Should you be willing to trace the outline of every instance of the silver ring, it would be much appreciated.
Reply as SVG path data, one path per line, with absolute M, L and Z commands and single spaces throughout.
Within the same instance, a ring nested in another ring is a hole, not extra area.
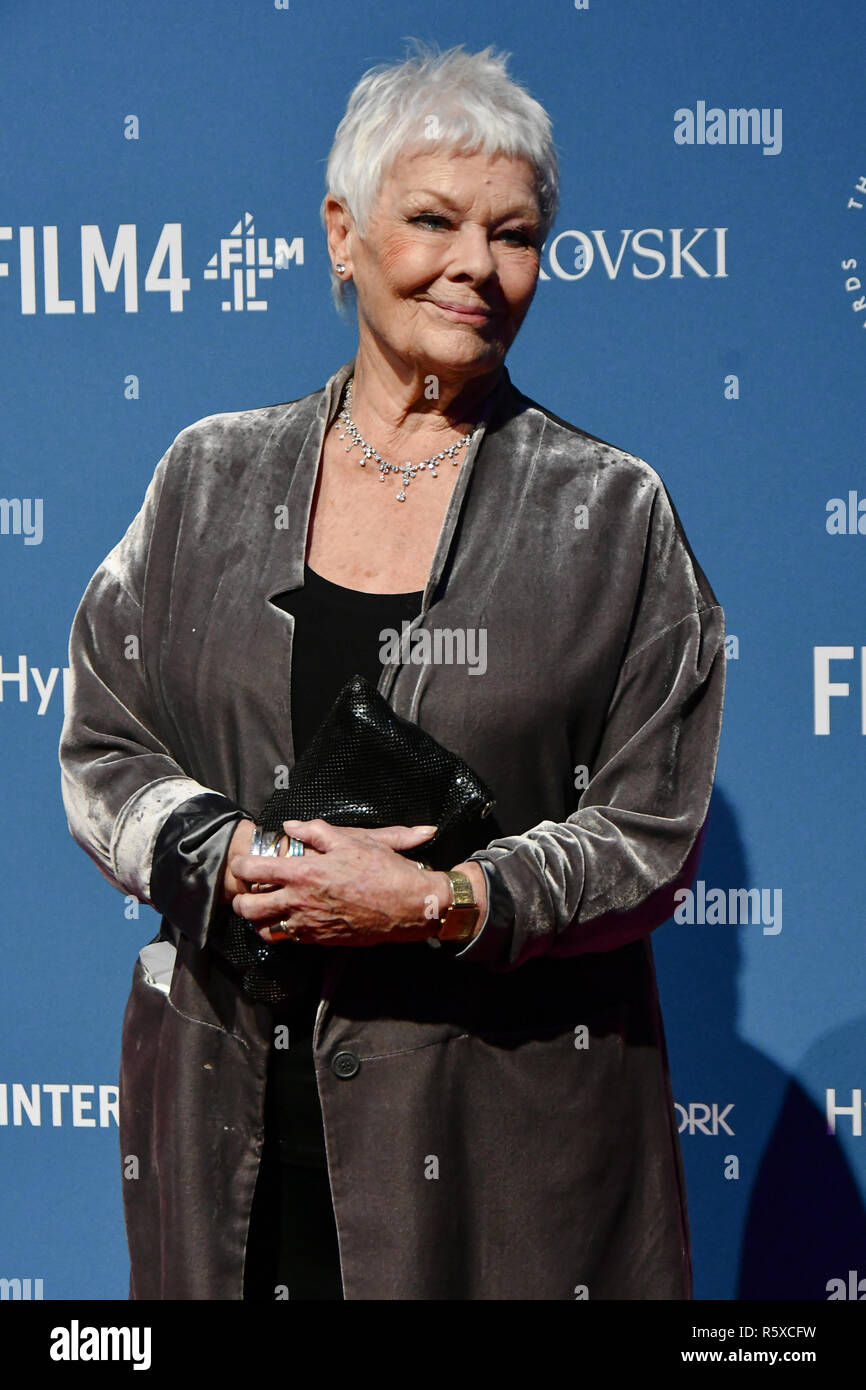
M 265 830 L 260 826 L 256 825 L 252 833 L 250 853 L 255 856 L 268 857 L 276 857 L 279 853 L 279 846 L 283 835 L 282 831 Z
M 289 845 L 286 853 L 286 857 L 292 857 L 303 856 L 305 852 L 305 847 L 304 842 L 294 837 L 289 837 Z

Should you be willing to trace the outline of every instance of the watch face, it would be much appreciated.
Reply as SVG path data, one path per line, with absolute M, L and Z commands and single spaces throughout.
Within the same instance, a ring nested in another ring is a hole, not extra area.
M 468 877 L 460 871 L 450 871 L 449 876 L 451 881 L 454 898 L 452 907 L 476 906 L 472 884 Z

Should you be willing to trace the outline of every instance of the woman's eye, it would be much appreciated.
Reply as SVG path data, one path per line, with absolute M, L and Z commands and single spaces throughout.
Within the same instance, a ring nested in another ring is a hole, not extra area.
M 524 247 L 534 246 L 535 242 L 531 234 L 524 230 L 517 228 L 506 229 L 498 235 L 502 238 L 509 240 L 512 244 Z M 426 213 L 417 215 L 409 219 L 410 223 L 428 225 L 436 229 L 451 227 L 451 222 L 446 216 Z

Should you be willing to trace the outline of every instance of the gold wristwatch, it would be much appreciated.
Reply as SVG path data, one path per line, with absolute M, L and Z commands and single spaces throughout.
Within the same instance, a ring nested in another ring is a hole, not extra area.
M 452 887 L 452 902 L 445 910 L 440 919 L 441 926 L 436 934 L 440 941 L 453 941 L 466 940 L 474 934 L 477 919 L 478 907 L 471 882 L 467 875 L 458 870 L 446 871 Z

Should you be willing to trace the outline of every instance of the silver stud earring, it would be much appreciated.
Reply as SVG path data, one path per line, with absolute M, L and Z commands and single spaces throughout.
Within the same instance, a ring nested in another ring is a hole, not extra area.
M 345 272 L 346 267 L 344 263 L 338 262 L 335 266 L 336 273 L 341 275 Z

